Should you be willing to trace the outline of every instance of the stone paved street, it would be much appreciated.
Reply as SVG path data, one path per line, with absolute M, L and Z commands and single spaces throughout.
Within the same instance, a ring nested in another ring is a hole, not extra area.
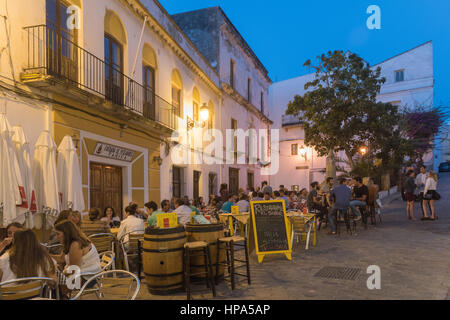
M 218 286 L 218 299 L 227 299 L 250 300 L 254 299 L 287 300 L 359 299 L 377 300 L 382 299 L 403 299 L 450 300 L 450 174 L 442 174 L 438 190 L 443 198 L 437 205 L 439 220 L 434 222 L 406 221 L 405 204 L 400 200 L 395 201 L 383 209 L 383 225 L 369 226 L 369 230 L 365 231 L 359 225 L 357 236 L 351 236 L 344 233 L 339 237 L 328 236 L 325 229 L 320 232 L 318 246 L 305 252 L 303 244 L 297 246 L 293 255 L 293 261 L 289 262 L 282 256 L 268 256 L 261 265 L 257 265 L 256 256 L 252 257 L 251 265 L 253 282 L 250 287 L 242 283 L 233 293 L 224 283 Z M 319 270 L 326 266 L 360 268 L 362 271 L 356 280 L 332 280 L 313 277 Z M 378 265 L 381 269 L 381 290 L 368 290 L 366 283 L 369 276 L 366 272 L 369 265 Z M 150 296 L 144 284 L 139 299 L 186 299 L 184 294 L 166 297 Z M 194 299 L 209 299 L 212 295 L 201 286 L 193 288 L 204 295 L 194 295 Z M 421 217 L 421 210 L 416 206 L 416 218 Z

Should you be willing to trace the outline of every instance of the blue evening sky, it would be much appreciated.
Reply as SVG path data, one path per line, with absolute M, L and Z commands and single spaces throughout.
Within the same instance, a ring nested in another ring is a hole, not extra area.
M 303 66 L 304 62 L 330 50 L 349 50 L 356 53 L 373 65 L 426 42 L 432 39 L 434 47 L 435 105 L 445 104 L 450 107 L 450 0 L 319 0 L 283 0 L 279 1 L 267 0 L 159 0 L 170 14 L 216 6 L 220 6 L 246 40 L 268 70 L 270 76 L 274 82 L 299 76 L 309 72 Z M 381 8 L 382 18 L 382 30 L 370 30 L 365 26 L 369 15 L 365 13 L 369 5 L 377 5 Z

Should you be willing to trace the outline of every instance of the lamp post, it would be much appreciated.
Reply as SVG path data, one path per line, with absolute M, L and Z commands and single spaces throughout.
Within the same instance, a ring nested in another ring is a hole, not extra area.
M 207 104 L 205 103 L 204 103 L 201 108 L 200 111 L 200 120 L 205 123 L 209 120 L 210 115 L 209 112 L 209 108 Z
M 307 160 L 307 148 L 306 150 L 305 146 L 301 146 L 299 149 L 299 153 L 300 157 L 305 159 L 306 162 Z
M 208 121 L 210 116 L 208 104 L 204 103 L 201 108 L 199 114 L 203 129 L 206 125 L 207 120 Z M 189 131 L 195 128 L 195 121 L 188 116 L 187 119 L 187 131 Z
M 363 156 L 367 155 L 368 151 L 368 147 L 364 146 L 362 146 L 361 148 L 360 146 L 359 153 Z

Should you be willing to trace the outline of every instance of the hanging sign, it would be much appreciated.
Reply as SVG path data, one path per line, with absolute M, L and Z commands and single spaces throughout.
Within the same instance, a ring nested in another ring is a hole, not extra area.
M 102 143 L 97 143 L 94 153 L 94 155 L 111 159 L 129 162 L 132 162 L 133 156 L 134 158 L 135 153 L 134 151 L 123 148 Z

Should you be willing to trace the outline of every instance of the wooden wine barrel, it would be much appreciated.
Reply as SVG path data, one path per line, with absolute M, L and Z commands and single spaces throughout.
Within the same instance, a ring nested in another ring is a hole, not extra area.
M 166 295 L 183 289 L 183 255 L 184 245 L 187 241 L 186 235 L 184 227 L 177 228 L 163 229 L 147 229 L 144 238 L 142 253 L 143 266 L 145 277 L 145 281 L 151 294 L 160 295 Z
M 186 230 L 187 238 L 188 242 L 192 242 L 203 241 L 209 243 L 211 256 L 211 261 L 213 269 L 213 275 L 216 276 L 217 256 L 217 240 L 225 236 L 224 224 L 197 225 L 191 224 L 186 224 Z M 200 257 L 192 257 L 190 265 L 191 267 L 191 274 L 203 273 L 205 269 L 204 264 L 204 259 L 201 255 Z M 225 250 L 221 250 L 220 256 L 219 258 L 222 263 L 226 263 L 226 254 Z M 225 266 L 220 266 L 218 274 L 219 278 L 223 277 L 225 269 Z M 205 278 L 205 276 L 202 276 L 198 278 Z

